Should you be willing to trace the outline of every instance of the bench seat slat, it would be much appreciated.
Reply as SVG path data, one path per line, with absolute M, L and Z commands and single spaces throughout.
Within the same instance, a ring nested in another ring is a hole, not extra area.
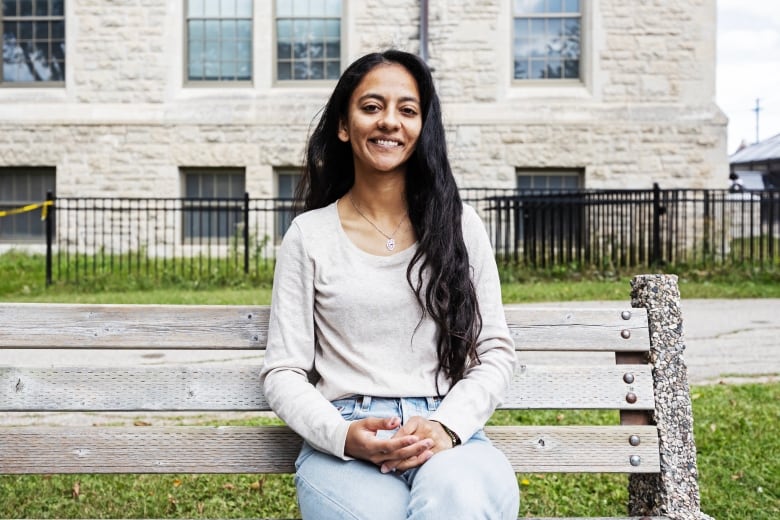
M 0 474 L 67 473 L 293 473 L 293 464 L 300 446 L 300 439 L 286 427 L 168 427 L 62 428 L 53 436 L 51 428 L 41 427 L 0 428 Z M 656 427 L 588 426 L 495 426 L 485 429 L 496 445 L 505 452 L 517 472 L 604 472 L 637 473 L 660 471 Z M 629 435 L 638 435 L 643 440 L 638 447 L 629 446 Z M 640 455 L 642 462 L 637 468 L 629 463 L 630 455 Z
M 160 305 L 120 305 L 22 304 L 0 304 L 0 323 L 4 324 L 0 337 L 0 346 L 7 348 L 66 348 L 147 349 L 160 348 L 183 349 L 264 349 L 267 339 L 269 307 Z
M 234 366 L 170 366 L 113 368 L 109 367 L 67 367 L 49 368 L 0 366 L 0 411 L 36 412 L 45 411 L 270 411 L 259 384 L 259 366 Z M 519 365 L 511 390 L 501 408 L 506 409 L 603 409 L 652 410 L 654 406 L 651 369 L 648 365 L 565 366 Z M 631 384 L 624 382 L 624 376 L 627 372 L 635 376 Z M 625 396 L 631 392 L 637 398 L 630 403 Z
M 146 349 L 263 350 L 267 341 L 268 307 L 156 305 L 0 304 L 0 323 L 4 323 L 0 335 L 0 348 L 45 349 L 55 347 L 59 349 Z M 643 352 L 649 348 L 646 312 L 642 309 L 592 309 L 514 308 L 507 306 L 506 316 L 518 350 L 562 351 Z M 630 312 L 630 318 L 623 319 L 622 312 Z M 631 333 L 624 338 L 624 331 Z
M 646 309 L 606 309 L 600 308 L 588 309 L 538 308 L 520 307 L 508 305 L 505 309 L 505 315 L 512 335 L 518 350 L 566 351 L 637 352 L 646 352 L 649 348 L 647 318 Z

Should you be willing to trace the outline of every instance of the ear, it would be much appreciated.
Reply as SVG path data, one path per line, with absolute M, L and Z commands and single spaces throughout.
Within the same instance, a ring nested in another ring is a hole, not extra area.
M 346 143 L 349 142 L 349 134 L 347 130 L 347 125 L 345 121 L 340 119 L 339 124 L 338 137 L 341 141 Z

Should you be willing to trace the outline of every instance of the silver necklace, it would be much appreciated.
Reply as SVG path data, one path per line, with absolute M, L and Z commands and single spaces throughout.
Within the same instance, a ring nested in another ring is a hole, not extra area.
M 395 242 L 394 237 L 399 231 L 401 226 L 406 218 L 406 214 L 404 214 L 393 233 L 389 235 L 382 230 L 361 211 L 354 200 L 351 191 L 348 195 L 352 205 L 359 215 L 371 225 L 375 229 L 386 238 L 385 248 L 389 251 L 393 251 L 395 247 Z

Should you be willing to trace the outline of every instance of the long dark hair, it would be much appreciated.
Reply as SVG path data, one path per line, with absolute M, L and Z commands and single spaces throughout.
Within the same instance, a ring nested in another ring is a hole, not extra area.
M 463 238 L 461 221 L 462 203 L 449 162 L 440 106 L 430 70 L 419 57 L 396 49 L 383 52 L 368 54 L 352 63 L 342 74 L 309 139 L 302 179 L 297 188 L 297 199 L 303 202 L 303 211 L 324 207 L 346 194 L 354 183 L 354 166 L 351 145 L 338 139 L 339 122 L 346 119 L 351 95 L 367 73 L 380 64 L 396 63 L 402 66 L 415 78 L 420 95 L 422 127 L 415 150 L 408 161 L 406 171 L 406 197 L 409 218 L 418 240 L 417 249 L 407 269 L 407 280 L 421 306 L 438 325 L 437 351 L 439 366 L 437 374 L 443 371 L 453 384 L 463 378 L 469 361 L 479 362 L 476 348 L 482 322 L 475 288 L 472 281 L 468 255 Z

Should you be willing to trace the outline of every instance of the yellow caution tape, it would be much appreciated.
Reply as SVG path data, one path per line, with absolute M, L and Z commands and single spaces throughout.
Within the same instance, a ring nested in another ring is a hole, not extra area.
M 45 220 L 47 216 L 49 206 L 53 206 L 54 202 L 50 200 L 40 203 L 30 204 L 22 207 L 8 210 L 0 210 L 0 217 L 15 215 L 36 210 L 37 209 L 42 208 L 42 213 L 41 220 Z

